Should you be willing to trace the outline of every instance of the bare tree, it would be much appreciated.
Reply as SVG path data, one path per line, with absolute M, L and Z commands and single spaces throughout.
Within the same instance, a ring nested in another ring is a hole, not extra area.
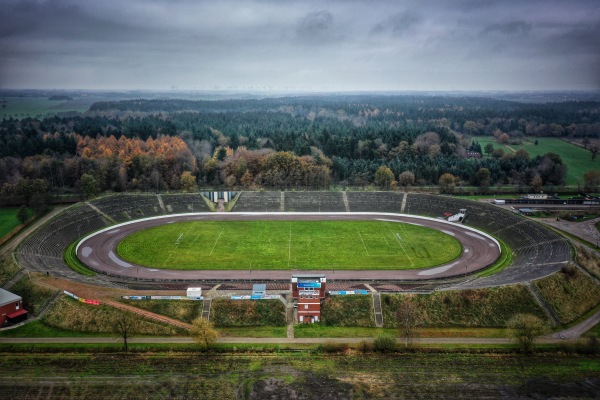
M 218 338 L 219 334 L 215 328 L 213 323 L 201 317 L 198 317 L 192 321 L 192 327 L 190 333 L 194 341 L 205 349 L 206 349 Z
M 121 312 L 115 319 L 114 327 L 115 333 L 119 335 L 123 340 L 124 351 L 128 353 L 128 340 L 139 331 L 139 324 L 137 318 L 129 312 Z
M 416 329 L 418 325 L 417 308 L 415 304 L 409 299 L 405 299 L 400 306 L 399 310 L 397 312 L 397 319 L 400 332 L 400 337 L 403 337 L 405 341 L 405 346 L 408 347 L 412 345 L 413 340 L 416 335 Z
M 548 328 L 546 323 L 536 316 L 531 314 L 515 314 L 507 323 L 507 327 L 512 330 L 512 336 L 519 345 L 524 353 L 532 353 L 534 344 L 538 337 L 548 332 Z

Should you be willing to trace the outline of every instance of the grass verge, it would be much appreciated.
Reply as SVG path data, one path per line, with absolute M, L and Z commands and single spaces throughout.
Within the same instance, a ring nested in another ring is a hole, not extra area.
M 249 326 L 247 327 L 219 327 L 218 330 L 221 334 L 222 337 L 241 337 L 264 338 L 283 338 L 287 337 L 287 326 L 279 326 L 275 327 L 269 326 Z
M 493 275 L 501 271 L 512 263 L 512 252 L 509 246 L 503 241 L 498 238 L 495 238 L 500 245 L 501 251 L 501 255 L 499 259 L 495 263 L 490 266 L 486 268 L 481 272 L 476 275 L 479 277 L 485 277 Z
M 75 271 L 83 275 L 88 276 L 93 276 L 97 274 L 94 271 L 90 269 L 81 262 L 76 255 L 76 252 L 75 252 L 78 241 L 75 241 L 70 245 L 66 248 L 64 255 L 64 259 L 68 266 Z

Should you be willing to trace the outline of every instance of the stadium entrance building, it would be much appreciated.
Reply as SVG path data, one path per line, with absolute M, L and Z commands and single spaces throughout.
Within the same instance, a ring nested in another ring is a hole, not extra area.
M 325 298 L 326 288 L 326 279 L 325 275 L 292 275 L 291 281 L 292 287 L 292 294 L 297 306 L 297 317 L 299 323 L 312 323 L 320 321 L 320 315 L 321 301 Z

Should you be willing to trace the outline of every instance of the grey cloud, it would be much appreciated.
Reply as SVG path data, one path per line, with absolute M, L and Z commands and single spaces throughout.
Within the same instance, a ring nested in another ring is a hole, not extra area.
M 498 24 L 494 24 L 487 27 L 481 32 L 483 36 L 484 35 L 499 33 L 505 35 L 513 35 L 520 36 L 526 34 L 531 31 L 532 27 L 529 23 L 522 21 L 511 21 L 504 23 Z
M 390 33 L 394 35 L 401 35 L 408 31 L 419 23 L 422 19 L 420 16 L 412 12 L 401 12 L 395 14 L 374 26 L 371 30 L 371 34 Z
M 299 21 L 296 31 L 298 36 L 311 39 L 314 38 L 320 38 L 326 35 L 332 28 L 334 21 L 333 15 L 330 12 L 322 10 L 324 11 L 311 12 L 302 17 Z

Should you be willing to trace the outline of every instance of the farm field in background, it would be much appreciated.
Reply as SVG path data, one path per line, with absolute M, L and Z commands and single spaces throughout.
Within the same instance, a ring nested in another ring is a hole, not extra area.
M 78 98 L 66 101 L 52 101 L 45 97 L 0 97 L 0 103 L 7 106 L 4 108 L 0 108 L 0 119 L 5 118 L 11 118 L 20 119 L 30 117 L 42 116 L 43 117 L 57 114 L 57 113 L 73 111 L 84 112 L 88 110 L 91 104 L 98 100 L 97 98 Z M 3 104 L 2 99 L 6 101 Z
M 543 137 L 537 138 L 531 138 L 519 145 L 501 145 L 491 136 L 475 136 L 472 139 L 480 143 L 482 150 L 487 143 L 492 143 L 495 148 L 502 148 L 507 153 L 521 149 L 525 149 L 532 158 L 539 155 L 543 155 L 549 152 L 553 152 L 559 154 L 564 163 L 567 165 L 567 185 L 574 186 L 583 183 L 583 174 L 590 169 L 600 169 L 600 156 L 592 161 L 590 152 L 589 151 L 560 139 Z M 533 144 L 538 139 L 538 145 Z
M 416 269 L 440 265 L 456 258 L 462 253 L 462 246 L 455 238 L 436 230 L 415 225 L 392 222 L 377 221 L 193 221 L 162 225 L 137 232 L 124 239 L 118 246 L 119 256 L 130 262 L 154 268 L 194 270 L 201 269 L 268 269 L 332 269 L 361 270 L 386 269 Z
M 17 215 L 19 208 L 0 208 L 0 238 L 4 237 L 4 236 L 10 232 L 15 228 L 20 225 L 20 221 L 18 220 Z

